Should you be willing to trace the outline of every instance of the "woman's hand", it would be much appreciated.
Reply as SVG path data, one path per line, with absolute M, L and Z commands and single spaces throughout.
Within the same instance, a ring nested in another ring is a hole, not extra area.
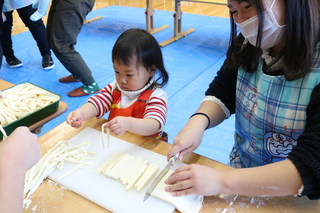
M 174 196 L 181 196 L 195 194 L 201 195 L 208 196 L 219 194 L 220 185 L 219 181 L 222 176 L 223 171 L 218 170 L 207 167 L 202 165 L 194 164 L 184 166 L 180 167 L 173 172 L 168 178 L 165 183 L 169 185 L 165 187 L 165 191 L 170 192 Z
M 182 158 L 196 149 L 200 144 L 201 143 L 204 131 L 195 124 L 189 123 L 182 129 L 181 129 L 177 136 L 173 139 L 173 144 L 172 148 L 168 151 L 167 155 L 168 159 L 178 153 L 179 153 L 178 159 L 182 161 Z

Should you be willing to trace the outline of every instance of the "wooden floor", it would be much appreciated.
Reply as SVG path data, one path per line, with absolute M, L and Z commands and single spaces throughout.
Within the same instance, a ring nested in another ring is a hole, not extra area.
M 182 12 L 196 14 L 201 15 L 214 16 L 225 17 L 225 18 L 229 17 L 229 11 L 226 6 L 210 4 L 181 1 L 181 8 Z M 97 9 L 105 7 L 114 5 L 132 7 L 142 8 L 146 8 L 146 0 L 96 0 L 95 3 L 94 9 Z M 173 0 L 153 0 L 152 3 L 153 8 L 156 10 L 174 11 L 175 1 Z M 29 30 L 26 28 L 16 12 L 14 12 L 14 22 L 12 31 L 12 35 L 23 32 Z M 46 15 L 43 20 L 46 25 Z

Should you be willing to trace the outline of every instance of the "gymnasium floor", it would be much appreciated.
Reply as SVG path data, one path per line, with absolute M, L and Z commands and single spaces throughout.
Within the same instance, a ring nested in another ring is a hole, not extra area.
M 183 126 L 199 105 L 209 84 L 222 64 L 224 59 L 229 40 L 229 19 L 224 18 L 183 13 L 182 31 L 192 28 L 197 29 L 193 33 L 167 46 L 162 48 L 166 68 L 170 76 L 168 85 L 164 88 L 169 97 L 169 108 L 165 130 L 169 135 L 169 143 Z M 79 36 L 76 48 L 81 54 L 91 69 L 98 84 L 103 87 L 114 80 L 114 73 L 111 61 L 111 49 L 118 36 L 124 31 L 130 28 L 140 28 L 145 29 L 145 9 L 139 8 L 116 6 L 110 6 L 92 11 L 88 16 L 88 19 L 103 15 L 101 19 L 85 25 Z M 46 132 L 64 121 L 68 113 L 85 103 L 88 97 L 71 98 L 67 96 L 68 92 L 82 85 L 81 83 L 62 84 L 58 82 L 58 78 L 70 75 L 54 56 L 55 68 L 49 71 L 42 71 L 41 66 L 41 57 L 35 42 L 28 31 L 13 36 L 15 54 L 23 63 L 24 67 L 11 69 L 3 62 L 0 73 L 0 78 L 15 84 L 30 82 L 62 96 L 62 101 L 66 102 L 69 107 L 68 111 L 44 126 L 40 135 Z M 223 163 L 227 163 L 229 153 L 233 144 L 234 120 L 233 116 L 218 127 L 206 131 L 201 145 L 195 152 Z M 155 28 L 168 24 L 170 27 L 153 35 L 159 43 L 173 36 L 173 11 L 155 10 Z

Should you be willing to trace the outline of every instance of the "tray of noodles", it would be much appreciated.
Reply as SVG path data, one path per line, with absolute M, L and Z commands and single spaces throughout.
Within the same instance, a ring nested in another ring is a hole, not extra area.
M 22 126 L 28 126 L 39 121 L 44 118 L 52 114 L 58 110 L 59 104 L 60 99 L 61 101 L 61 96 L 31 83 L 21 83 L 2 91 L 2 98 L 0 98 L 0 124 L 5 131 L 7 135 L 14 131 L 17 127 Z M 4 133 L 0 132 L 0 139 L 3 139 L 3 134 Z

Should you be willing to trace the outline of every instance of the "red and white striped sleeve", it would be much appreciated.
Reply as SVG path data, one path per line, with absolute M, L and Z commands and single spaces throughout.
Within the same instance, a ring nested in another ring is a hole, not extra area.
M 100 118 L 111 109 L 111 104 L 112 106 L 113 100 L 112 93 L 115 87 L 116 84 L 117 83 L 113 82 L 102 89 L 102 92 L 96 95 L 90 97 L 87 102 L 90 103 L 92 103 L 96 108 L 98 112 L 99 113 L 95 116 L 98 118 Z
M 168 110 L 167 105 L 168 101 L 168 97 L 166 93 L 163 89 L 159 88 L 157 88 L 152 94 L 149 101 L 147 103 L 146 109 L 144 114 L 144 118 L 152 118 L 157 120 L 160 124 L 161 125 L 160 130 L 162 130 L 166 121 L 167 111 Z

